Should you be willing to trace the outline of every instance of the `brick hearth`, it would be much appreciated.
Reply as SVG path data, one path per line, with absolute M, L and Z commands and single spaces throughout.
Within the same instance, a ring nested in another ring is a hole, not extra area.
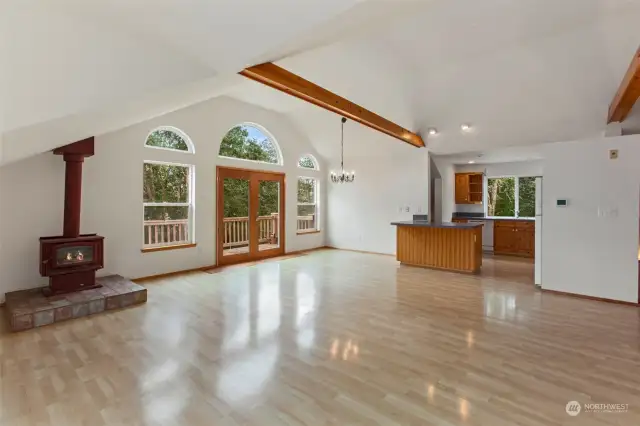
M 11 331 L 20 331 L 51 324 L 70 319 L 82 317 L 146 302 L 147 298 L 147 289 L 119 275 L 111 275 L 97 278 L 97 282 L 103 287 L 78 292 L 45 297 L 41 288 L 11 292 L 6 294 L 6 309 Z

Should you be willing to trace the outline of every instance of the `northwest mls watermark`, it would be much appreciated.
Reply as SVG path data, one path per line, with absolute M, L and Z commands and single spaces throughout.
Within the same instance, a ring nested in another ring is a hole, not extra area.
M 566 406 L 566 413 L 571 416 L 576 416 L 582 413 L 624 413 L 628 411 L 629 406 L 628 404 L 612 403 L 589 403 L 581 404 L 577 401 L 569 401 Z

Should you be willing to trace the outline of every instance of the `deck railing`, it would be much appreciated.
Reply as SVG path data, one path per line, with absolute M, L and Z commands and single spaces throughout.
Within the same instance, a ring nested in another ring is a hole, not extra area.
M 144 222 L 144 246 L 158 246 L 180 244 L 186 244 L 190 242 L 188 219 L 182 220 L 150 220 Z M 249 217 L 231 217 L 223 219 L 224 228 L 223 233 L 224 237 L 223 248 L 229 248 L 245 246 L 249 244 Z M 259 243 L 278 244 L 278 237 L 279 215 L 275 213 L 270 215 L 258 217 Z M 297 216 L 297 231 L 311 231 L 315 229 L 315 215 Z
M 308 232 L 316 230 L 315 217 L 314 215 L 310 215 L 306 216 L 297 216 L 297 232 Z
M 184 219 L 180 220 L 152 220 L 144 221 L 144 246 L 160 246 L 169 245 L 186 244 L 190 242 L 188 219 Z
M 249 244 L 249 217 L 230 217 L 228 218 L 223 218 L 224 230 L 223 228 L 224 238 L 223 247 L 226 248 L 245 246 Z M 257 217 L 259 234 L 259 243 L 277 244 L 278 234 L 279 215 L 276 213 L 266 216 L 261 216 Z

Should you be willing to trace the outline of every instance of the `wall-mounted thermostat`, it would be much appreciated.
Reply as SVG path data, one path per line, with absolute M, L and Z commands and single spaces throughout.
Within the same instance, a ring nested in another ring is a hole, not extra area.
M 568 200 L 566 199 L 557 199 L 556 202 L 556 206 L 559 207 L 567 207 L 568 205 Z

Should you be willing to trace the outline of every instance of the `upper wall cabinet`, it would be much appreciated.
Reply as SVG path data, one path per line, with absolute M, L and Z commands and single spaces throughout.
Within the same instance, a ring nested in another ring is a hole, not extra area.
M 455 204 L 482 204 L 483 200 L 483 173 L 455 173 Z

